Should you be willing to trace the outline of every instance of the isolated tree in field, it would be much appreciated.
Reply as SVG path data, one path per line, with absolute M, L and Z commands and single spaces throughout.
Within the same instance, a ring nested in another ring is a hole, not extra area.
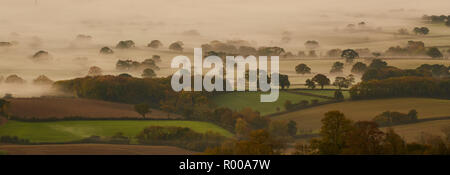
M 40 76 L 33 80 L 33 84 L 38 85 L 49 85 L 53 84 L 53 81 L 46 76 L 44 75 L 40 75 Z
M 92 68 L 91 66 L 88 72 L 88 76 L 101 76 L 103 72 L 101 68 L 96 66 L 92 66 Z
M 347 49 L 343 51 L 342 52 L 341 57 L 345 59 L 347 63 L 352 63 L 354 59 L 359 57 L 359 55 L 355 50 L 351 49 Z
M 287 125 L 289 135 L 293 137 L 294 136 L 297 134 L 297 129 L 298 131 L 297 127 L 297 123 L 294 121 L 290 120 Z
M 160 42 L 162 41 L 156 40 L 152 40 L 147 46 L 147 47 L 151 47 L 152 48 L 157 49 L 163 46 L 164 45 Z
M 184 48 L 183 49 L 183 45 L 184 45 L 182 41 L 178 41 L 173 43 L 169 46 L 169 49 L 174 51 L 181 52 L 182 52 Z
M 321 88 L 322 90 L 325 85 L 329 85 L 330 83 L 330 79 L 325 76 L 326 75 L 320 74 L 318 74 L 314 76 L 312 80 L 314 82 L 315 82 L 321 86 Z
M 369 64 L 369 68 L 374 69 L 379 69 L 387 67 L 387 62 L 384 61 L 380 59 L 373 59 L 370 65 Z
M 143 70 L 143 72 L 141 76 L 144 78 L 152 78 L 156 77 L 156 74 L 154 70 L 149 68 L 147 68 Z
M 361 62 L 358 62 L 354 64 L 351 70 L 352 73 L 357 74 L 363 74 L 367 69 L 367 65 Z
M 134 105 L 134 110 L 141 115 L 142 115 L 143 118 L 147 117 L 146 116 L 146 114 L 153 112 L 150 110 L 150 106 L 146 103 L 141 103 L 139 104 Z
M 135 45 L 134 41 L 130 40 L 125 40 L 127 41 L 119 41 L 119 42 L 116 46 L 116 48 L 121 49 L 126 49 L 135 47 Z
M 307 79 L 305 82 L 305 84 L 308 88 L 315 89 L 316 85 L 315 82 L 310 79 Z
M 17 75 L 15 74 L 11 75 L 10 75 L 7 77 L 6 78 L 4 82 L 6 83 L 17 84 L 22 84 L 26 83 L 26 81 Z
M 334 99 L 339 100 L 344 100 L 344 96 L 341 90 L 339 89 L 340 90 L 336 90 L 334 93 Z
M 161 62 L 161 58 L 160 55 L 153 55 L 152 57 L 152 61 L 153 60 L 156 62 Z
M 430 30 L 426 27 L 415 27 L 413 31 L 416 35 L 426 35 L 428 34 Z
M 36 62 L 43 61 L 48 61 L 52 59 L 52 56 L 46 51 L 41 50 L 37 52 L 31 57 L 33 61 L 38 61 Z
M 279 87 L 280 85 L 281 89 L 283 89 L 287 88 L 287 90 L 290 86 L 289 76 L 288 75 L 280 74 L 279 75 Z
M 319 47 L 319 42 L 314 40 L 310 40 L 306 41 L 304 45 L 305 45 L 305 47 L 309 50 L 314 50 Z
M 340 57 L 342 53 L 342 50 L 340 49 L 332 49 L 328 51 L 327 52 L 327 56 L 330 57 Z
M 295 67 L 296 73 L 301 74 L 307 74 L 311 73 L 311 69 L 305 64 L 301 63 L 303 64 L 300 64 Z
M 322 126 L 320 132 L 321 139 L 317 142 L 312 144 L 312 146 L 318 148 L 320 153 L 325 154 L 340 154 L 346 146 L 345 141 L 348 133 L 352 128 L 352 121 L 346 118 L 344 114 L 339 111 L 330 111 L 325 113 L 325 117 L 321 120 Z
M 442 58 L 443 56 L 443 55 L 438 48 L 434 47 L 430 48 L 429 48 L 427 52 L 427 55 L 433 58 Z
M 373 52 L 372 55 L 376 58 L 381 56 L 382 54 L 379 52 Z
M 338 87 L 339 89 L 343 88 L 341 87 L 348 88 L 350 85 L 351 87 L 352 81 L 351 79 L 348 79 L 344 77 L 336 77 L 334 82 L 333 85 Z
M 0 115 L 8 116 L 8 111 L 10 104 L 10 102 L 4 99 L 0 99 Z
M 331 74 L 342 73 L 343 73 L 344 65 L 344 63 L 339 62 L 335 62 L 332 67 L 330 71 Z
M 114 51 L 108 47 L 104 47 L 100 49 L 100 54 L 105 54 L 106 55 L 115 53 L 114 52 Z

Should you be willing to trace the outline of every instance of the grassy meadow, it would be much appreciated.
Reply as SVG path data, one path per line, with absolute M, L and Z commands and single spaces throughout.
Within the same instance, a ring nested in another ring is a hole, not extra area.
M 149 126 L 164 126 L 187 127 L 197 132 L 202 132 L 213 131 L 228 137 L 234 136 L 233 134 L 218 126 L 206 122 L 188 121 L 160 121 L 156 120 L 152 121 L 125 120 L 95 121 L 68 121 L 46 122 L 23 122 L 10 120 L 4 125 L 0 127 L 0 136 L 17 136 L 23 139 L 27 139 L 34 143 L 45 142 L 51 142 L 53 143 L 74 141 L 95 135 L 98 136 L 112 136 L 121 131 L 125 136 L 134 137 L 145 128 Z
M 260 95 L 265 93 L 259 92 L 236 92 L 223 94 L 212 97 L 212 101 L 219 107 L 227 107 L 237 111 L 241 110 L 244 108 L 251 108 L 258 111 L 263 115 L 265 115 L 277 112 L 278 107 L 280 111 L 284 111 L 284 104 L 288 99 L 293 103 L 297 103 L 303 100 L 307 100 L 307 101 L 311 102 L 311 100 L 326 101 L 327 99 L 309 96 L 296 94 L 283 91 L 280 91 L 279 97 L 276 102 L 268 103 L 264 103 L 260 102 Z

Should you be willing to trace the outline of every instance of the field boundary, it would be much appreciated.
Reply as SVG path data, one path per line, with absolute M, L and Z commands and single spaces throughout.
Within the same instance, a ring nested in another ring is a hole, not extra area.
M 275 117 L 281 115 L 306 109 L 323 105 L 331 104 L 336 103 L 343 102 L 347 100 L 328 100 L 330 101 L 319 102 L 315 104 L 311 104 L 304 106 L 298 106 L 293 109 L 279 112 L 274 113 L 266 115 L 264 116 L 267 117 Z

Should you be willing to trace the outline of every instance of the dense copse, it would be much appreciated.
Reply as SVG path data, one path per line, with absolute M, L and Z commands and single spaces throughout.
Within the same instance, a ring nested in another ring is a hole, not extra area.
M 401 124 L 417 122 L 418 118 L 417 114 L 418 114 L 416 110 L 412 109 L 414 110 L 410 110 L 407 114 L 404 113 L 387 111 L 382 113 L 382 114 L 375 116 L 372 121 L 376 122 L 379 126 L 388 126 Z
M 171 92 L 166 89 L 171 89 L 170 84 L 170 78 L 142 79 L 124 76 L 114 76 L 108 75 L 106 76 L 91 76 L 69 80 L 58 81 L 54 83 L 54 87 L 65 92 L 69 92 L 78 97 L 96 99 L 118 102 L 135 104 L 145 102 L 154 107 L 159 107 L 160 101 L 165 98 L 167 92 Z
M 122 71 L 141 71 L 145 69 L 149 68 L 153 70 L 159 70 L 159 68 L 156 64 L 156 61 L 151 58 L 149 59 L 147 59 L 141 62 L 130 60 L 131 59 L 125 60 L 118 60 L 116 64 L 116 69 Z
M 354 86 L 350 90 L 350 94 L 352 99 L 365 99 L 382 98 L 405 97 L 426 97 L 441 98 L 450 99 L 450 79 L 448 78 L 438 79 L 430 77 L 405 76 L 407 77 L 398 77 L 390 78 L 382 80 L 376 80 L 364 81 Z
M 424 20 L 434 23 L 443 23 L 447 21 L 449 21 L 450 17 L 450 15 L 434 15 L 428 16 L 430 15 L 425 15 L 421 18 Z
M 400 69 L 392 66 L 388 66 L 387 63 L 379 59 L 374 59 L 370 65 L 363 74 L 362 81 L 379 80 L 396 77 L 413 76 L 427 77 L 442 78 L 446 78 L 450 76 L 450 68 L 443 65 L 435 64 L 434 65 L 424 64 L 420 66 L 415 69 Z
M 206 148 L 213 147 L 220 145 L 226 138 L 217 133 L 212 132 L 200 133 L 196 132 L 189 128 L 175 127 L 150 126 L 139 133 L 136 137 L 139 144 L 154 145 L 164 145 L 175 146 L 191 150 L 198 151 L 204 151 Z
M 275 46 L 271 47 L 261 47 L 257 48 L 250 46 L 251 44 L 249 42 L 241 40 L 232 40 L 224 42 L 214 40 L 209 43 L 201 45 L 202 51 L 208 55 L 215 55 L 220 57 L 223 59 L 224 56 L 233 56 L 240 55 L 245 56 L 252 55 L 259 56 L 257 55 L 266 56 L 274 56 L 291 57 L 295 56 L 290 52 L 286 52 L 283 48 Z
M 395 46 L 397 47 L 390 47 L 385 53 L 386 55 L 391 56 L 415 56 L 426 55 L 426 51 L 425 44 L 421 41 L 408 41 L 407 46 L 405 47 Z

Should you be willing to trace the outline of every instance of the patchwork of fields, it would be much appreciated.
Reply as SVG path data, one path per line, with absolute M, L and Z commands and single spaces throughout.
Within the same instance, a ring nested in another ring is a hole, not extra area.
M 321 126 L 321 120 L 326 112 L 334 110 L 338 110 L 344 113 L 346 117 L 356 121 L 371 120 L 377 115 L 387 111 L 394 111 L 406 113 L 410 110 L 413 109 L 417 110 L 419 119 L 435 117 L 441 117 L 450 116 L 450 100 L 423 98 L 394 98 L 392 99 L 362 100 L 360 101 L 348 101 L 318 106 L 281 115 L 272 118 L 272 120 L 292 120 L 297 122 L 297 126 L 302 129 L 318 132 Z

